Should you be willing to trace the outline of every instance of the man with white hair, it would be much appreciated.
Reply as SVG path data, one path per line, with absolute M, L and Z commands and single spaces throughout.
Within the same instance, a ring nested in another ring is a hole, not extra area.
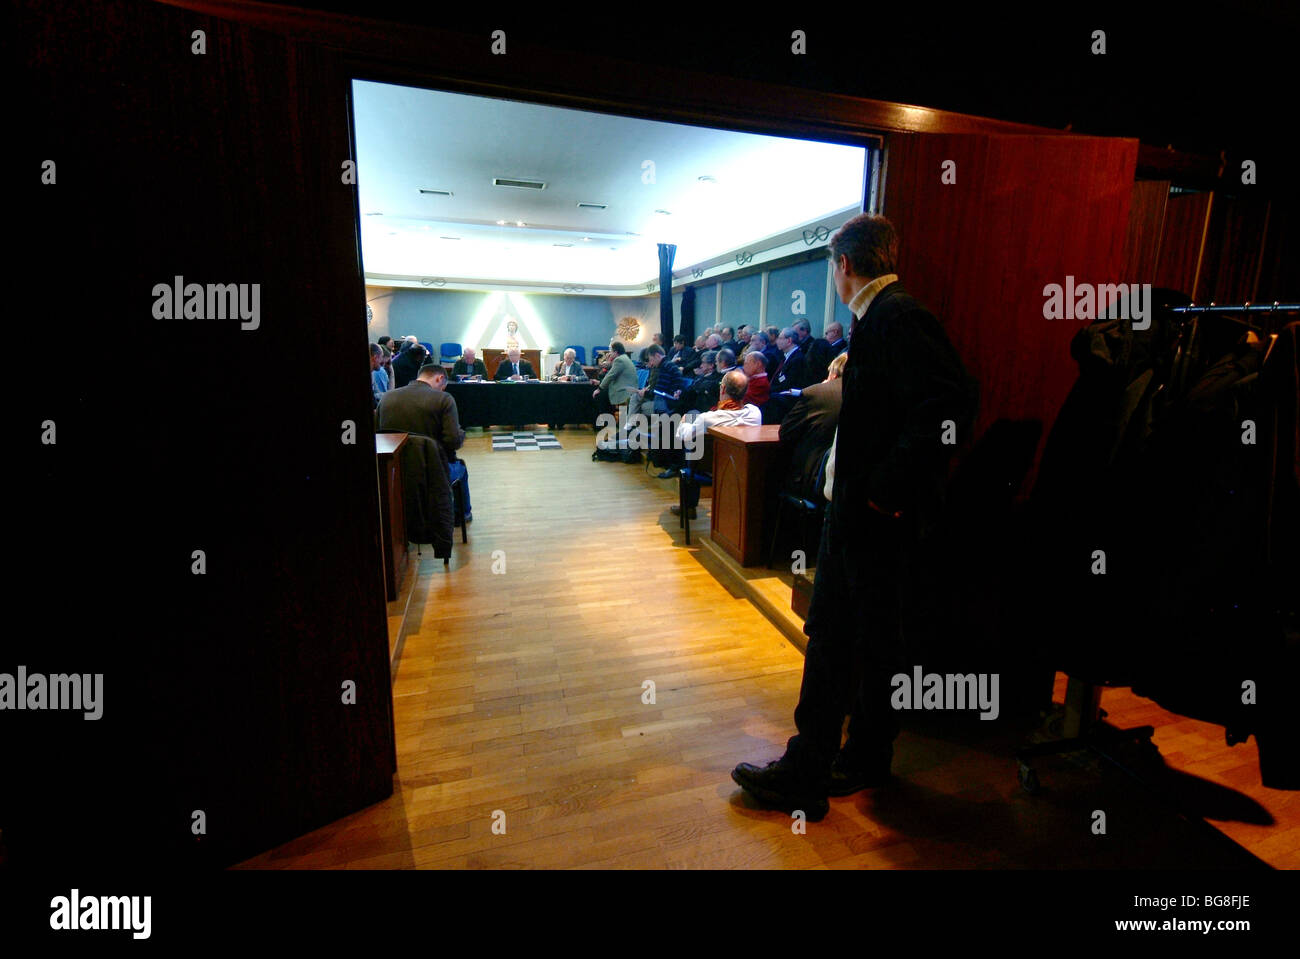
M 567 348 L 563 354 L 562 360 L 556 364 L 553 374 L 552 379 L 559 382 L 590 382 L 581 364 L 577 362 L 576 351 L 572 348 Z
M 519 349 L 515 347 L 510 349 L 507 354 L 507 359 L 498 365 L 494 379 L 498 381 L 510 380 L 517 381 L 536 378 L 536 374 L 528 360 L 521 360 L 521 354 Z
M 481 359 L 477 358 L 475 349 L 471 347 L 465 347 L 462 358 L 457 360 L 453 366 L 452 375 L 456 377 L 463 376 L 477 376 L 483 379 L 487 377 L 485 365 Z

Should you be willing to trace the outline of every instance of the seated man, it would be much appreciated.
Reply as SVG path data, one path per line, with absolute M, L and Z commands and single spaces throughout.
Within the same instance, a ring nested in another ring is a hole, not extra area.
M 770 394 L 770 384 L 766 369 L 766 360 L 761 352 L 750 352 L 745 355 L 743 370 L 748 380 L 748 388 L 743 402 L 762 408 L 767 402 Z
M 377 408 L 381 397 L 388 389 L 387 373 L 382 365 L 384 348 L 377 343 L 371 343 L 370 347 L 373 408 Z
M 683 421 L 678 428 L 677 439 L 687 449 L 699 449 L 710 426 L 761 426 L 761 414 L 757 407 L 743 402 L 748 385 L 744 372 L 732 369 L 721 381 L 718 403 L 716 409 Z M 692 483 L 685 492 L 689 518 L 695 518 L 699 497 L 699 487 Z M 700 461 L 687 458 L 687 462 L 696 468 L 700 468 Z M 679 506 L 673 506 L 670 511 L 675 515 L 680 515 Z
M 666 361 L 665 349 L 654 343 L 644 351 L 650 372 L 645 386 L 633 392 L 629 400 L 629 414 L 644 412 L 647 406 L 658 412 L 667 412 L 666 399 L 656 393 L 666 393 L 676 401 L 687 384 L 675 367 Z
M 606 402 L 600 408 L 601 413 L 616 409 L 621 409 L 638 390 L 636 369 L 622 342 L 614 339 L 610 345 L 608 356 L 612 357 L 608 370 L 602 378 L 598 387 L 593 393 L 593 398 L 601 399 Z
M 455 452 L 463 445 L 465 434 L 459 425 L 457 405 L 454 397 L 444 392 L 447 381 L 446 372 L 439 363 L 426 363 L 419 371 L 416 380 L 406 386 L 389 391 L 382 396 L 378 409 L 378 429 L 416 433 L 441 442 L 447 455 L 451 483 L 462 481 L 462 501 L 465 522 L 472 522 L 466 463 L 456 458 Z
M 684 335 L 678 334 L 673 341 L 673 349 L 667 356 L 668 362 L 677 367 L 679 371 L 694 369 L 698 355 L 689 345 L 687 339 Z
M 483 379 L 487 379 L 487 373 L 485 365 L 482 360 L 477 358 L 475 349 L 467 346 L 464 350 L 462 357 L 455 362 L 452 372 L 452 377 L 469 376 L 477 376 Z
M 508 351 L 507 359 L 498 365 L 494 378 L 497 381 L 511 380 L 515 381 L 536 378 L 536 374 L 528 360 L 521 360 L 521 354 L 519 348 L 512 348 Z
M 709 410 L 716 404 L 721 377 L 715 370 L 716 352 L 706 351 L 701 357 L 699 365 L 696 369 L 696 377 L 692 384 L 685 390 L 673 406 L 672 411 L 678 413 Z
M 564 351 L 562 359 L 556 366 L 553 372 L 552 379 L 558 382 L 576 382 L 581 383 L 590 382 L 583 367 L 577 360 L 576 350 L 569 348 Z

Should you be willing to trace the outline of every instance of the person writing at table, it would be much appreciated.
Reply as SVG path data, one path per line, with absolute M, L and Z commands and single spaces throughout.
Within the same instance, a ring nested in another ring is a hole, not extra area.
M 454 377 L 465 376 L 477 376 L 485 380 L 487 374 L 484 362 L 477 358 L 475 348 L 469 347 L 464 349 L 462 358 L 456 361 L 451 372 Z
M 581 364 L 577 362 L 575 349 L 569 348 L 564 351 L 562 361 L 557 363 L 553 375 L 553 380 L 561 382 L 585 382 L 589 381 Z
M 520 350 L 514 347 L 508 351 L 507 360 L 500 363 L 497 368 L 494 379 L 498 381 L 511 380 L 517 381 L 536 378 L 536 374 L 528 360 L 520 360 Z

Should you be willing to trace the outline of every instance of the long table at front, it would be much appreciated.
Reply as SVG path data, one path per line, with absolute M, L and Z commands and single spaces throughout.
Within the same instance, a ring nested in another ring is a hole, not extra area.
M 464 427 L 489 427 L 494 425 L 539 424 L 561 425 L 572 424 L 595 424 L 596 408 L 592 393 L 597 385 L 593 383 L 513 382 L 448 383 L 446 390 L 456 401 L 460 425 Z

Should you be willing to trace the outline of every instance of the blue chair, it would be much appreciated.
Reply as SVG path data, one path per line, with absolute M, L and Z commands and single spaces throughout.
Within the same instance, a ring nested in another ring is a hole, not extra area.
M 650 370 L 646 367 L 641 367 L 637 369 L 638 389 L 646 388 L 645 387 L 648 381 Z
M 439 362 L 444 363 L 457 360 L 461 358 L 463 354 L 463 350 L 461 344 L 457 343 L 442 343 L 440 346 L 440 358 Z M 432 355 L 432 350 L 430 346 L 430 355 Z
M 586 365 L 586 352 L 584 347 L 577 345 L 572 345 L 565 348 L 566 350 L 571 349 L 575 351 L 577 362 L 583 365 Z

